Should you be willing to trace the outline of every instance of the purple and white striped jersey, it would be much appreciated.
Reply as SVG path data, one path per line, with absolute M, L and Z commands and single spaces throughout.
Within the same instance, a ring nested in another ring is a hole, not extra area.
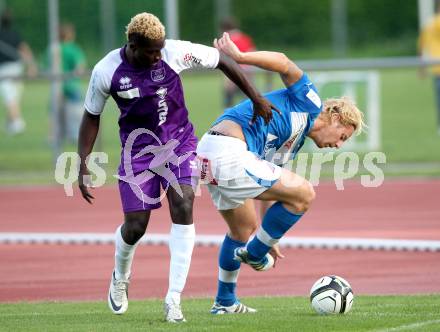
M 183 145 L 189 140 L 195 140 L 194 129 L 188 118 L 188 111 L 185 105 L 183 89 L 179 75 L 183 70 L 195 68 L 216 68 L 219 61 L 219 53 L 217 49 L 210 47 L 185 41 L 173 40 L 165 40 L 165 47 L 161 50 L 162 60 L 150 68 L 136 68 L 129 64 L 125 55 L 125 46 L 112 51 L 96 64 L 93 70 L 85 100 L 85 108 L 89 113 L 97 115 L 102 114 L 107 98 L 111 95 L 115 101 L 120 111 L 119 123 L 121 144 L 123 149 L 128 136 L 135 130 L 141 128 L 145 128 L 154 133 L 160 141 L 150 135 L 143 134 L 138 136 L 132 147 L 131 155 L 134 156 L 147 146 L 164 144 L 171 139 L 176 139 Z M 146 154 L 138 158 L 132 159 L 132 168 L 135 173 L 141 172 L 147 168 L 154 155 Z M 123 155 L 121 155 L 120 175 L 123 175 L 122 162 Z

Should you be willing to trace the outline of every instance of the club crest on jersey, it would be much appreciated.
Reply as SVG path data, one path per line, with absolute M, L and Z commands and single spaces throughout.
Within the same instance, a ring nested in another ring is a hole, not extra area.
M 152 70 L 151 73 L 151 77 L 152 81 L 158 82 L 163 80 L 165 78 L 166 74 L 166 73 L 164 68 L 158 68 L 160 69 Z
M 120 85 L 120 89 L 122 90 L 124 89 L 128 89 L 132 87 L 131 80 L 128 76 L 124 76 L 126 77 L 121 77 L 119 81 Z
M 185 62 L 192 62 L 196 64 L 200 64 L 202 60 L 200 59 L 202 58 L 198 58 L 196 57 L 191 53 L 186 53 L 183 58 Z

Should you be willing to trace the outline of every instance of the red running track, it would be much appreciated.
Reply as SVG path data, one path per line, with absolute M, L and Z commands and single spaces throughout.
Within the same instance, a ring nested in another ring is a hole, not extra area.
M 355 182 L 346 183 L 345 191 L 337 191 L 334 184 L 326 183 L 316 187 L 317 198 L 310 211 L 288 235 L 295 236 L 353 237 L 440 240 L 440 180 L 412 181 L 387 181 L 379 188 L 365 188 Z M 440 253 L 326 250 L 301 250 L 289 249 L 285 251 L 287 258 L 274 270 L 260 275 L 244 266 L 241 273 L 239 287 L 241 296 L 260 295 L 306 295 L 314 280 L 325 274 L 340 274 L 350 281 L 356 293 L 389 294 L 439 293 Z M 106 293 L 113 262 L 113 246 L 37 245 L 0 245 L 0 273 L 3 277 L 0 283 L 0 301 L 35 300 L 63 300 L 104 299 Z M 61 187 L 0 188 L 0 232 L 113 232 L 122 219 L 117 187 L 103 187 L 95 190 L 96 203 L 91 206 L 84 202 L 76 191 L 73 197 L 66 197 Z M 168 249 L 164 246 L 153 247 L 143 246 L 136 254 L 133 279 L 130 293 L 132 298 L 162 297 L 166 291 L 168 264 Z M 197 247 L 194 252 L 192 267 L 185 294 L 189 296 L 214 296 L 217 270 L 216 265 L 217 248 Z M 195 220 L 198 234 L 223 234 L 227 230 L 204 190 L 195 203 Z M 149 233 L 167 233 L 170 225 L 168 210 L 166 206 L 153 212 Z
M 440 253 L 363 251 L 343 250 L 316 250 L 288 249 L 283 252 L 287 255 L 275 269 L 265 272 L 255 272 L 247 266 L 242 266 L 238 287 L 238 296 L 291 295 L 306 296 L 313 282 L 323 275 L 330 274 L 340 275 L 349 280 L 356 294 L 397 294 L 440 293 L 440 285 L 438 278 L 440 274 Z M 106 298 L 111 272 L 113 268 L 113 246 L 107 245 L 96 246 L 54 245 L 0 245 L 2 260 L 0 267 L 0 301 L 45 300 L 102 300 Z M 164 246 L 140 246 L 137 251 L 133 266 L 130 299 L 161 298 L 166 295 L 168 278 L 168 248 Z M 184 296 L 189 297 L 211 297 L 215 295 L 217 276 L 217 247 L 195 247 L 192 264 Z
M 301 236 L 353 237 L 440 240 L 440 180 L 423 180 L 405 181 L 391 180 L 376 188 L 366 188 L 355 182 L 346 182 L 344 191 L 338 191 L 333 183 L 324 183 L 315 188 L 317 197 L 310 210 L 288 235 Z M 73 197 L 66 197 L 61 185 L 57 187 L 0 188 L 0 232 L 113 232 L 122 221 L 123 217 L 117 187 L 111 186 L 95 189 L 93 193 L 96 198 L 94 205 L 90 205 L 81 198 L 79 192 L 75 190 Z M 198 234 L 223 234 L 226 230 L 226 226 L 214 208 L 207 192 L 203 191 L 201 196 L 197 197 L 194 208 L 194 217 Z M 170 219 L 167 205 L 165 201 L 161 209 L 153 211 L 148 232 L 155 233 L 167 233 L 170 226 Z

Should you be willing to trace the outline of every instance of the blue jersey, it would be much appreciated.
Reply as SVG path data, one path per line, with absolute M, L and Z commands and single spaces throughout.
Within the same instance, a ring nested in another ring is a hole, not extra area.
M 253 114 L 252 104 L 250 100 L 246 100 L 239 104 L 231 108 L 226 109 L 224 113 L 216 120 L 214 125 L 224 120 L 231 120 L 241 125 L 248 146 L 248 150 L 253 152 L 261 158 L 272 162 L 278 165 L 282 165 L 294 158 L 296 154 L 303 144 L 306 136 L 312 127 L 315 120 L 321 111 L 322 103 L 315 87 L 306 74 L 303 74 L 300 80 L 287 88 L 274 91 L 263 95 L 282 112 L 280 113 L 273 111 L 273 119 L 266 125 L 263 119 L 259 116 L 254 124 L 250 124 Z

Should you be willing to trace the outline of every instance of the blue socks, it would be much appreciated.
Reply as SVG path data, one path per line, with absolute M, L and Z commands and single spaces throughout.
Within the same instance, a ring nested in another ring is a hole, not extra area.
M 215 301 L 224 306 L 230 306 L 234 304 L 237 299 L 235 294 L 236 284 L 237 281 L 241 263 L 238 261 L 234 260 L 234 250 L 240 247 L 244 247 L 246 243 L 234 240 L 227 235 L 226 235 L 221 247 L 219 255 L 219 265 L 218 288 L 217 295 Z
M 262 224 L 254 238 L 248 243 L 247 247 L 248 255 L 251 260 L 259 261 L 266 255 L 274 244 L 278 243 L 279 239 L 302 217 L 302 214 L 295 214 L 284 208 L 281 202 L 275 202 L 267 211 L 263 219 Z
M 285 209 L 279 201 L 268 209 L 263 219 L 262 225 L 253 239 L 248 243 L 247 248 L 250 259 L 258 261 L 262 259 L 287 231 L 301 218 L 302 214 L 294 214 Z M 240 266 L 240 262 L 234 259 L 234 249 L 246 246 L 246 243 L 234 240 L 226 235 L 220 249 L 219 258 L 219 264 L 218 287 L 217 295 L 215 301 L 224 306 L 232 306 L 237 300 L 235 292 Z

